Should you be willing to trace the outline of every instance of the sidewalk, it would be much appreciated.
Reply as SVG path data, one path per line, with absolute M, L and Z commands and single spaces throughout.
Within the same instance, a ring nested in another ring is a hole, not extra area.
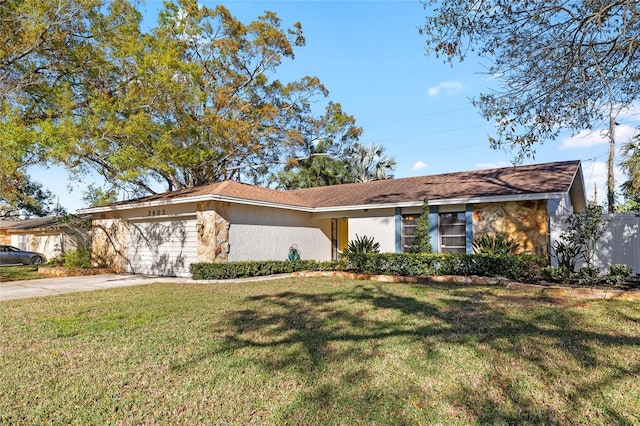
M 164 277 L 126 274 L 105 274 L 99 275 L 51 278 L 19 281 L 4 282 L 0 282 L 0 301 L 5 300 L 51 295 L 84 291 L 88 291 L 127 286 L 131 286 L 155 283 L 191 283 L 196 282 L 189 278 Z

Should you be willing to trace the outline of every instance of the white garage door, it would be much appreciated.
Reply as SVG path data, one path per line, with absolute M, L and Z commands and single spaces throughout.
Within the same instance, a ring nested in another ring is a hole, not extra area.
M 197 262 L 197 249 L 196 218 L 174 220 L 134 221 L 129 222 L 129 232 L 127 245 L 128 271 L 139 274 L 189 277 L 189 264 Z

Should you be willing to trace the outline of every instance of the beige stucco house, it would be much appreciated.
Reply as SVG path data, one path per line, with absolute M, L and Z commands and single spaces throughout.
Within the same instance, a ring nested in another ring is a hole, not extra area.
M 0 221 L 0 244 L 14 246 L 21 249 L 44 254 L 48 261 L 70 250 L 75 250 L 82 245 L 89 244 L 90 232 L 84 224 L 87 218 L 77 218 L 72 221 L 63 221 L 58 217 L 50 216 L 14 221 Z
M 124 271 L 149 274 L 189 276 L 189 264 L 196 262 L 287 259 L 289 247 L 296 244 L 303 259 L 332 260 L 356 235 L 373 237 L 379 244 L 382 252 L 403 252 L 410 246 L 416 221 L 425 198 L 429 200 L 432 245 L 437 252 L 471 252 L 473 237 L 487 233 L 505 233 L 518 239 L 522 247 L 529 252 L 545 255 L 549 252 L 549 215 L 568 214 L 585 208 L 586 199 L 580 161 L 569 161 L 359 183 L 286 191 L 269 189 L 231 181 L 227 181 L 86 209 L 80 212 L 92 216 L 94 262 Z

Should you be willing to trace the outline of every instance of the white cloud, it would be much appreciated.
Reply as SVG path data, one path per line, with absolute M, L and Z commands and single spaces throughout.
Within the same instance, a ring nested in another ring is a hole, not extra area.
M 601 131 L 592 131 L 584 130 L 575 135 L 568 137 L 563 138 L 561 141 L 560 148 L 563 149 L 584 148 L 591 147 L 595 145 L 604 144 L 608 143 L 608 141 L 605 133 Z
M 617 119 L 622 120 L 628 120 L 637 121 L 639 116 L 640 116 L 640 109 L 638 105 L 637 104 L 633 104 L 629 107 L 621 110 L 617 117 Z
M 436 85 L 438 86 L 433 86 L 428 89 L 428 94 L 431 96 L 436 96 L 443 92 L 448 95 L 453 94 L 462 90 L 463 86 L 462 82 L 456 81 L 446 81 Z
M 585 188 L 587 199 L 594 200 L 597 187 L 597 202 L 601 205 L 606 202 L 607 196 L 607 173 L 608 168 L 606 162 L 596 161 L 592 162 L 583 162 L 582 165 L 585 182 Z M 620 167 L 614 167 L 614 173 L 615 191 L 617 192 L 620 186 L 626 179 L 624 172 Z
M 582 131 L 573 136 L 563 138 L 559 147 L 563 149 L 586 148 L 602 144 L 608 144 L 609 140 L 607 134 L 607 130 L 602 130 L 598 131 Z M 617 144 L 622 144 L 626 142 L 637 133 L 637 129 L 632 126 L 622 124 L 615 127 L 615 139 Z
M 428 167 L 428 165 L 422 161 L 421 160 L 416 162 L 415 162 L 413 166 L 411 168 L 412 171 L 415 171 L 423 169 Z

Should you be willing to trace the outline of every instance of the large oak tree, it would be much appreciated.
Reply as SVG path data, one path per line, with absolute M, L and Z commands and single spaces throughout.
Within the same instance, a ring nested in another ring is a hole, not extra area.
M 603 126 L 609 129 L 612 142 L 615 119 L 619 112 L 632 106 L 640 93 L 640 58 L 639 49 L 640 14 L 638 2 L 629 0 L 520 0 L 428 0 L 423 3 L 427 12 L 426 23 L 421 31 L 427 38 L 428 51 L 451 61 L 466 59 L 471 54 L 487 59 L 487 71 L 500 85 L 495 91 L 482 94 L 474 101 L 486 119 L 496 122 L 497 136 L 489 138 L 492 146 L 516 149 L 518 159 L 533 154 L 537 144 L 556 138 L 563 128 L 574 132 Z M 609 200 L 612 205 L 613 192 L 610 186 Z M 613 170 L 613 156 L 609 167 Z
M 322 141 L 330 154 L 337 154 L 356 141 L 361 131 L 337 103 L 327 101 L 328 92 L 317 78 L 307 77 L 295 82 L 281 82 L 273 77 L 282 60 L 294 58 L 294 48 L 305 44 L 300 23 L 283 30 L 280 19 L 270 11 L 247 24 L 237 21 L 225 7 L 206 8 L 192 0 L 165 3 L 156 26 L 145 32 L 141 28 L 142 16 L 135 4 L 125 0 L 114 0 L 105 4 L 92 0 L 0 0 L 0 37 L 4 38 L 0 52 L 0 103 L 5 114 L 0 119 L 0 133 L 13 136 L 1 141 L 3 149 L 18 147 L 10 165 L 3 154 L 0 165 L 24 175 L 25 166 L 36 161 L 62 164 L 79 176 L 86 172 L 99 172 L 111 187 L 104 190 L 105 195 L 118 188 L 134 195 L 190 187 L 224 179 L 239 178 L 261 183 L 272 170 L 296 158 L 308 156 L 311 148 Z

